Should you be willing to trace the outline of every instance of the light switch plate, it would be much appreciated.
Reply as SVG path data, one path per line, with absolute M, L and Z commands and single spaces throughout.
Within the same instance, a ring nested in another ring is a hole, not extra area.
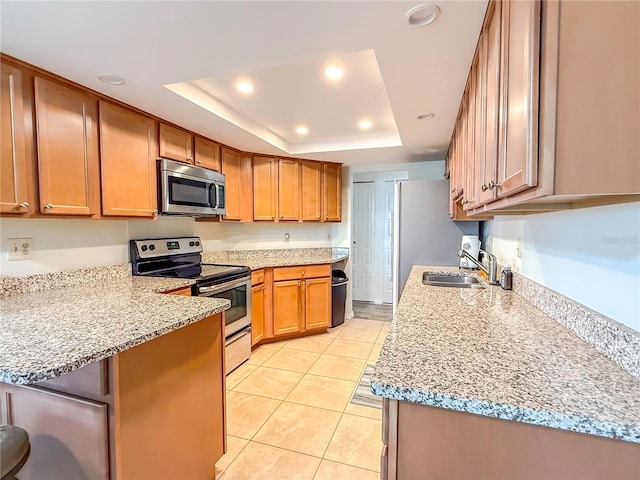
M 8 249 L 7 256 L 9 261 L 24 260 L 33 258 L 32 250 L 33 248 L 33 238 L 8 238 Z

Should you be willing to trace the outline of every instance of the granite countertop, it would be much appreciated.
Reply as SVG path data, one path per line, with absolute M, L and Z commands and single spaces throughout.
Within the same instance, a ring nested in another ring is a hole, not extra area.
M 0 344 L 0 382 L 16 384 L 30 384 L 56 377 L 135 346 L 229 308 L 229 301 L 221 299 L 158 294 L 162 292 L 193 284 L 193 280 L 182 280 L 128 276 L 121 278 L 10 296 L 0 300 L 1 317 Z
M 457 273 L 458 268 L 414 265 L 402 295 L 389 333 L 382 348 L 371 382 L 371 389 L 376 395 L 421 404 L 640 443 L 640 381 L 514 292 L 486 285 L 486 289 L 466 289 L 428 286 L 421 284 L 423 271 Z
M 207 253 L 203 253 L 203 263 L 223 263 L 227 264 L 248 266 L 252 270 L 257 270 L 262 268 L 288 266 L 320 264 L 332 264 L 348 259 L 348 249 L 336 248 L 309 248 L 307 249 L 288 249 L 242 250 L 222 252 Z

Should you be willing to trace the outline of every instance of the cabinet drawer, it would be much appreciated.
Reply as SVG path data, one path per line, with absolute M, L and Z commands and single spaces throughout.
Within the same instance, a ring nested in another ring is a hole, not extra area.
M 108 394 L 108 387 L 107 360 L 102 360 L 87 365 L 79 369 L 52 379 L 40 382 L 36 385 L 59 391 L 73 394 L 83 396 L 104 396 Z
M 254 286 L 260 284 L 264 282 L 264 269 L 259 269 L 261 270 L 252 271 L 251 274 L 251 280 L 252 286 Z
M 274 268 L 273 276 L 274 281 L 288 280 L 310 278 L 330 276 L 331 272 L 331 266 L 327 264 L 322 265 L 309 265 L 286 267 Z

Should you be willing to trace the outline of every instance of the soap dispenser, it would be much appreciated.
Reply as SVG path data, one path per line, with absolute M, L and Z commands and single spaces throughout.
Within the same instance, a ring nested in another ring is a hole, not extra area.
M 511 270 L 511 266 L 507 264 L 503 268 L 501 273 L 501 277 L 500 284 L 503 289 L 507 290 L 511 290 L 512 288 L 512 283 L 513 275 Z

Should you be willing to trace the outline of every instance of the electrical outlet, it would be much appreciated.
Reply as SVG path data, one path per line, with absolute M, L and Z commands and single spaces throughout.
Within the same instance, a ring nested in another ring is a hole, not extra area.
M 24 260 L 31 259 L 32 257 L 33 239 L 29 238 L 8 238 L 8 251 L 7 255 L 9 261 Z
M 327 240 L 332 240 L 332 234 L 333 233 L 329 232 L 327 234 Z
M 522 258 L 523 245 L 522 238 L 517 238 L 516 245 L 516 253 L 518 258 Z
M 284 240 L 285 242 L 289 242 L 290 238 L 290 234 L 289 233 L 285 233 L 284 236 Z

